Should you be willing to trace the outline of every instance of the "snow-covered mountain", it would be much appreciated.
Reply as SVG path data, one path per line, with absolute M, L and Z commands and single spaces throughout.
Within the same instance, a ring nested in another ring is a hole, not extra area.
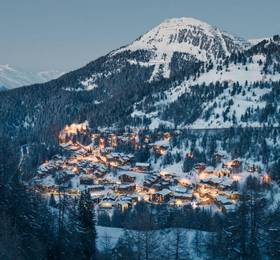
M 32 131 L 36 134 L 44 133 L 54 126 L 58 129 L 66 124 L 87 120 L 92 127 L 125 126 L 156 128 L 162 125 L 171 127 L 192 128 L 227 128 L 233 126 L 280 126 L 280 94 L 278 90 L 280 83 L 280 37 L 276 36 L 259 42 L 255 45 L 250 41 L 234 36 L 204 22 L 191 18 L 173 18 L 165 21 L 126 46 L 116 49 L 81 68 L 66 74 L 57 79 L 35 87 L 29 87 L 15 91 L 2 92 L 0 96 L 5 99 L 7 94 L 14 96 L 8 99 L 9 103 L 0 108 L 0 121 L 6 123 L 1 126 L 8 129 L 5 133 L 11 131 L 16 135 L 19 128 L 13 129 L 14 125 L 23 126 L 25 131 Z M 22 109 L 18 118 L 11 117 L 13 109 L 18 114 L 17 99 L 21 100 Z M 52 111 L 56 111 L 54 119 Z
M 112 53 L 114 54 L 123 52 L 128 50 L 134 52 L 141 50 L 150 52 L 150 58 L 145 62 L 139 62 L 137 59 L 128 61 L 132 63 L 138 63 L 142 66 L 154 66 L 153 73 L 151 79 L 153 79 L 161 75 L 167 79 L 170 75 L 170 66 L 172 58 L 177 54 L 184 54 L 190 59 L 206 62 L 212 60 L 213 62 L 225 57 L 236 51 L 242 51 L 250 46 L 250 43 L 241 38 L 236 37 L 206 23 L 196 19 L 190 18 L 173 18 L 165 21 L 148 32 L 129 45 Z
M 4 87 L 8 89 L 16 88 L 37 83 L 43 83 L 56 78 L 62 75 L 62 73 L 58 71 L 48 71 L 36 73 L 30 72 L 26 72 L 19 69 L 14 68 L 9 65 L 0 65 L 0 86 Z
M 90 90 L 95 89 L 98 85 L 102 85 L 103 81 L 120 74 L 123 69 L 129 67 L 133 69 L 137 67 L 137 75 L 144 71 L 148 72 L 140 79 L 146 82 L 150 82 L 158 81 L 162 79 L 168 79 L 183 73 L 187 75 L 192 73 L 201 63 L 210 62 L 215 64 L 235 52 L 242 52 L 252 46 L 251 43 L 239 37 L 234 36 L 220 29 L 193 18 L 174 18 L 166 20 L 137 39 L 133 42 L 106 55 L 103 62 L 98 64 L 101 66 L 95 74 L 94 70 L 87 78 L 80 80 L 81 85 L 75 90 Z
M 173 127 L 179 123 L 180 127 L 201 128 L 221 128 L 235 126 L 260 126 L 264 123 L 260 118 L 259 112 L 266 113 L 269 105 L 266 99 L 271 95 L 274 99 L 274 103 L 279 97 L 274 97 L 275 91 L 272 93 L 273 88 L 275 89 L 280 80 L 280 46 L 279 35 L 269 39 L 265 39 L 249 49 L 242 52 L 237 55 L 230 55 L 223 60 L 211 66 L 211 69 L 207 68 L 207 62 L 203 65 L 199 72 L 166 90 L 160 94 L 161 98 L 157 98 L 157 102 L 146 103 L 146 97 L 142 101 L 135 105 L 132 117 L 137 118 L 148 118 L 151 123 L 149 127 L 156 128 L 161 124 Z M 203 86 L 204 91 L 194 104 L 190 97 Z M 274 115 L 266 123 L 270 125 L 279 126 L 279 121 Z M 211 93 L 214 86 L 221 87 L 220 92 L 213 96 Z M 182 116 L 178 120 L 174 120 L 177 116 L 175 111 Z M 278 111 L 278 106 L 275 102 L 273 110 Z M 249 113 L 252 119 L 245 119 Z M 194 119 L 196 120 L 189 120 L 190 117 Z M 206 97 L 210 95 L 210 100 Z M 190 109 L 194 111 L 186 111 Z

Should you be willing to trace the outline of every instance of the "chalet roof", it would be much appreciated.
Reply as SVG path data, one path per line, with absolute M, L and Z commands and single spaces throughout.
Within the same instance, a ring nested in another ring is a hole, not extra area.
M 164 196 L 168 195 L 172 192 L 168 189 L 164 189 L 162 190 L 157 192 L 156 194 Z
M 231 186 L 233 182 L 233 180 L 228 178 L 223 178 L 220 184 L 224 186 Z
M 150 164 L 148 163 L 137 162 L 136 165 L 138 167 L 150 167 Z
M 83 175 L 79 177 L 81 178 L 79 179 L 84 180 L 93 180 L 93 176 L 89 175 Z
M 122 201 L 127 202 L 132 200 L 131 196 L 127 195 L 125 196 L 123 196 L 119 198 L 119 201 Z
M 184 187 L 180 186 L 176 185 L 178 186 L 174 186 L 169 189 L 171 189 L 175 192 L 179 193 L 183 193 L 187 192 L 187 189 Z
M 160 177 L 156 175 L 147 175 L 146 177 L 145 175 L 145 180 L 154 181 L 158 179 Z
M 217 195 L 216 200 L 221 203 L 224 204 L 232 204 L 232 201 L 229 199 L 221 195 Z
M 94 185 L 93 185 L 88 189 L 104 189 L 104 185 L 96 184 Z
M 201 180 L 201 182 L 210 182 L 218 184 L 222 182 L 222 179 L 214 176 L 210 176 L 212 177 L 205 178 L 204 180 Z
M 227 210 L 225 211 L 231 212 L 229 211 L 234 211 L 236 207 L 234 204 L 229 204 L 231 205 L 224 205 L 224 208 Z
M 126 173 L 124 173 L 119 176 L 119 177 L 124 176 L 128 176 L 133 178 L 137 178 L 134 176 L 136 175 L 128 172 Z
M 169 141 L 167 140 L 161 140 L 154 142 L 154 145 L 160 146 L 168 148 L 169 146 Z
M 108 200 L 106 201 L 110 200 L 114 200 L 112 201 L 116 200 L 116 195 L 114 194 L 108 194 L 104 196 L 103 200 Z
M 176 199 L 176 197 L 181 198 L 192 198 L 193 194 L 192 196 L 192 193 L 180 193 L 176 192 L 174 193 L 173 194 L 173 195 Z
M 206 167 L 205 171 L 208 172 L 212 172 L 216 169 L 213 168 L 215 167 L 210 166 Z
M 116 152 L 112 153 L 111 154 L 112 157 L 117 157 L 121 156 L 120 153 L 114 153 Z
M 119 185 L 119 188 L 124 189 L 131 187 L 134 187 L 136 185 L 132 183 L 133 184 L 123 184 Z

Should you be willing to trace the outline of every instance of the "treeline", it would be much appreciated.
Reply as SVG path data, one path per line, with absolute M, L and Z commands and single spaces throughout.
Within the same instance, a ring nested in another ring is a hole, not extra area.
M 236 212 L 229 213 L 225 215 L 187 206 L 179 209 L 169 208 L 164 205 L 152 205 L 140 203 L 133 208 L 125 211 L 115 210 L 111 217 L 104 212 L 97 215 L 99 225 L 122 228 L 126 230 L 115 245 L 110 246 L 110 238 L 102 238 L 102 242 L 106 247 L 99 253 L 96 248 L 95 212 L 89 193 L 82 193 L 80 199 L 73 201 L 64 196 L 62 191 L 57 202 L 52 196 L 48 203 L 38 194 L 26 189 L 18 180 L 16 160 L 13 159 L 13 151 L 7 142 L 1 140 L 0 153 L 0 163 L 1 176 L 0 183 L 0 259 L 146 259 L 186 259 L 197 256 L 206 259 L 262 259 L 266 257 L 270 259 L 279 259 L 280 255 L 279 247 L 280 227 L 279 219 L 280 215 L 280 208 L 273 196 L 272 186 L 260 183 L 256 178 L 249 177 L 242 191 L 242 198 Z M 190 229 L 194 230 L 192 240 L 188 242 Z M 275 166 L 275 174 L 279 174 L 279 167 Z M 5 160 L 8 155 L 10 160 Z M 161 242 L 166 243 L 162 247 Z
M 115 227 L 129 229 L 142 230 L 143 219 L 149 219 L 149 224 L 152 229 L 161 229 L 170 228 L 178 226 L 186 228 L 197 229 L 205 231 L 213 231 L 212 226 L 208 223 L 214 222 L 219 224 L 219 215 L 215 215 L 213 218 L 213 213 L 203 209 L 199 208 L 194 208 L 190 205 L 186 206 L 182 208 L 170 207 L 164 204 L 160 205 L 156 205 L 150 204 L 143 202 L 139 202 L 135 207 L 122 211 L 118 208 L 114 209 L 112 216 L 109 215 L 107 211 L 101 211 L 98 215 L 98 225 L 102 226 Z
M 126 230 L 114 247 L 111 242 L 110 238 L 110 234 L 102 239 L 104 247 L 103 256 L 107 259 L 192 259 L 198 257 L 204 259 L 279 259 L 280 255 L 279 245 L 280 225 L 279 221 L 280 213 L 280 204 L 267 195 L 272 193 L 272 186 L 260 183 L 258 179 L 253 177 L 248 177 L 242 191 L 241 199 L 236 211 L 223 214 L 194 209 L 187 207 L 180 209 L 169 209 L 165 206 L 153 206 L 143 203 L 138 204 L 135 208 L 124 213 L 115 211 L 111 219 L 105 212 L 99 215 L 99 224 L 114 227 L 120 227 Z
M 266 189 L 265 185 L 260 184 L 257 178 L 249 177 L 245 185 L 240 203 L 236 211 L 225 216 L 216 228 L 216 232 L 209 235 L 206 251 L 209 259 L 279 259 L 280 255 L 279 245 L 280 229 L 280 224 L 279 220 L 280 214 L 280 204 L 266 198 Z

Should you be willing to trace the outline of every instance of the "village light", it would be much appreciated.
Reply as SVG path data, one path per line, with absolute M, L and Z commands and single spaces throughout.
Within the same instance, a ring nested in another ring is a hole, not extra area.
M 266 173 L 263 177 L 263 183 L 268 184 L 271 182 L 271 177 Z
M 241 178 L 240 176 L 234 175 L 232 177 L 233 181 L 238 181 L 239 182 Z
M 190 180 L 186 178 L 183 178 L 179 180 L 179 183 L 184 186 L 189 185 L 190 184 Z
M 175 203 L 177 204 L 175 205 L 179 207 L 183 205 L 183 204 L 182 200 L 177 199 Z
M 171 134 L 169 132 L 165 132 L 167 133 L 164 133 L 163 138 L 165 141 L 169 141 L 171 138 Z
M 79 171 L 77 167 L 74 167 L 72 171 L 75 173 L 79 173 L 77 172 Z
M 166 153 L 166 152 L 165 148 L 161 147 L 159 151 L 160 155 L 165 155 Z
M 199 179 L 206 179 L 208 176 L 208 174 L 204 172 L 203 171 L 200 175 L 199 173 Z
M 149 201 L 149 197 L 147 196 L 145 196 L 144 199 L 145 202 L 148 202 Z
M 167 171 L 161 171 L 160 174 L 163 178 L 164 177 L 169 174 L 168 173 Z
M 74 123 L 70 125 L 66 125 L 63 130 L 66 133 L 70 135 L 71 134 L 77 134 L 79 132 L 84 131 L 88 129 L 88 123 L 86 120 L 85 122 L 80 124 L 76 124 Z

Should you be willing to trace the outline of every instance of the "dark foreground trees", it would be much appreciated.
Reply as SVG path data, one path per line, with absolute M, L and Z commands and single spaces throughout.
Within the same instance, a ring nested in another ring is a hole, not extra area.
M 84 259 L 93 259 L 97 256 L 95 240 L 96 240 L 95 219 L 94 209 L 93 208 L 93 204 L 89 192 L 83 192 L 81 195 L 78 207 L 78 229 L 81 246 L 81 258 Z
M 279 222 L 280 212 L 280 204 L 276 205 L 269 205 L 269 202 L 265 196 L 268 191 L 266 185 L 262 185 L 257 178 L 249 177 L 245 185 L 239 206 L 236 211 L 226 214 L 219 225 L 212 228 L 217 231 L 208 236 L 207 250 L 209 257 L 211 254 L 211 259 L 265 259 L 279 259 L 280 253 L 279 247 L 280 243 L 279 237 L 280 233 L 280 226 Z
M 65 208 L 67 202 L 62 193 L 62 198 L 58 203 L 54 203 L 53 197 L 50 204 L 38 194 L 33 191 L 29 190 L 19 181 L 19 177 L 17 169 L 17 159 L 14 155 L 9 143 L 4 140 L 0 140 L 0 259 L 8 260 L 29 259 L 97 259 L 96 250 L 96 237 L 94 209 L 89 194 L 83 193 L 77 207 L 75 203 L 70 208 L 69 204 L 67 208 L 67 214 Z
M 269 187 L 265 187 L 254 178 L 248 178 L 242 195 L 241 202 L 237 210 L 222 217 L 205 211 L 188 207 L 178 210 L 168 210 L 163 206 L 148 206 L 144 203 L 139 204 L 133 209 L 123 213 L 117 210 L 113 215 L 109 224 L 113 226 L 125 227 L 126 231 L 112 249 L 109 235 L 104 238 L 105 252 L 97 252 L 96 245 L 95 214 L 89 193 L 83 193 L 78 201 L 69 201 L 64 197 L 62 192 L 60 201 L 55 201 L 53 196 L 48 204 L 37 194 L 25 188 L 18 179 L 17 162 L 9 143 L 0 140 L 0 259 L 110 259 L 155 259 L 155 256 L 161 259 L 188 259 L 196 256 L 190 255 L 190 246 L 198 257 L 209 259 L 261 259 L 265 257 L 269 259 L 280 259 L 280 221 L 280 206 L 270 205 L 266 195 Z M 194 236 L 189 240 L 188 229 L 196 229 Z M 158 231 L 163 229 L 168 231 Z

